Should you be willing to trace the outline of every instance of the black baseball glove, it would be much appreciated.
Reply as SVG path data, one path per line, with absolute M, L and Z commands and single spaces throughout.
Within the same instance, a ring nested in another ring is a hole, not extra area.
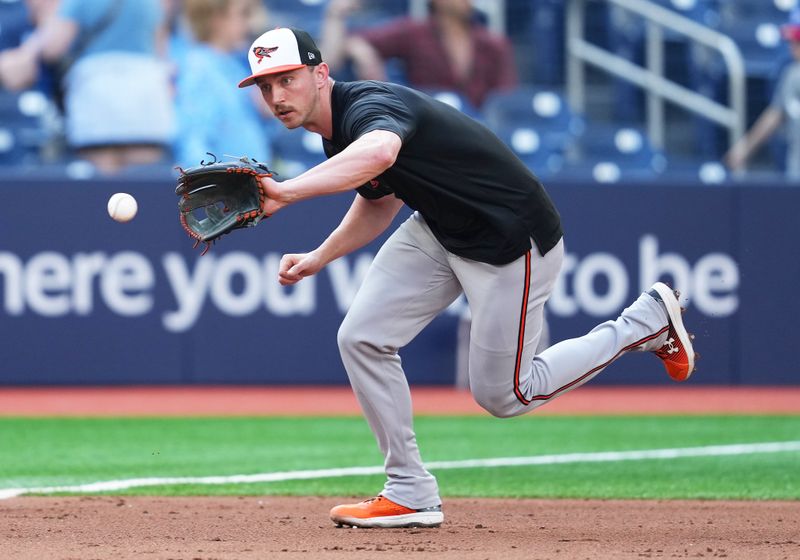
M 180 198 L 178 205 L 180 222 L 186 231 L 195 241 L 195 248 L 200 242 L 207 243 L 202 255 L 206 253 L 213 242 L 221 236 L 235 229 L 255 226 L 266 216 L 261 209 L 266 198 L 266 193 L 259 179 L 266 176 L 272 176 L 272 172 L 263 164 L 243 157 L 232 161 L 214 161 L 210 163 L 203 162 L 198 166 L 187 169 L 178 168 L 180 172 L 176 193 Z

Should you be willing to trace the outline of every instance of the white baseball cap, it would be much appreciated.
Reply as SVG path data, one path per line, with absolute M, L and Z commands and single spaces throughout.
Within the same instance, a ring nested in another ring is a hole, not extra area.
M 254 41 L 248 53 L 248 57 L 252 74 L 239 83 L 240 88 L 252 85 L 258 77 L 292 70 L 306 66 L 314 66 L 319 64 L 322 60 L 320 52 L 310 35 L 305 31 L 294 28 L 277 28 L 264 33 Z

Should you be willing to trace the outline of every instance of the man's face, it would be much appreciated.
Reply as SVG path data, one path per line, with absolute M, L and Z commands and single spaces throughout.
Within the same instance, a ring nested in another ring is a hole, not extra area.
M 286 128 L 291 129 L 302 127 L 317 110 L 320 97 L 317 76 L 317 67 L 304 67 L 298 69 L 277 74 L 260 77 L 255 81 L 260 90 L 263 98 L 275 117 L 279 119 Z

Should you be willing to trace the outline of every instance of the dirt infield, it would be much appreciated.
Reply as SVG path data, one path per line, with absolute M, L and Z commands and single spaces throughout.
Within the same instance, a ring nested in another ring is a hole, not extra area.
M 355 415 L 361 413 L 350 387 L 96 387 L 82 388 L 0 388 L 0 416 L 137 416 L 142 415 L 179 416 L 313 415 Z M 784 387 L 720 387 L 684 385 L 645 387 L 588 386 L 564 395 L 536 411 L 536 415 L 549 414 L 800 414 L 800 386 Z M 412 392 L 415 413 L 421 415 L 486 414 L 474 401 L 469 392 L 448 387 L 413 387 Z
M 800 520 L 797 503 L 781 502 L 622 501 L 448 500 L 445 505 L 446 521 L 440 529 L 363 530 L 337 529 L 327 518 L 327 510 L 339 500 L 331 498 L 134 498 L 86 497 L 82 498 L 27 498 L 5 501 L 0 508 L 0 557 L 17 560 L 82 560 L 105 559 L 245 560 L 287 558 L 335 560 L 408 558 L 454 560 L 705 558 L 785 560 L 800 558 Z

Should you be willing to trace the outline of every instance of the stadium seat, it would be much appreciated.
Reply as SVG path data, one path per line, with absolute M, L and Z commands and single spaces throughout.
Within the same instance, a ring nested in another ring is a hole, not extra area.
M 723 24 L 728 21 L 728 23 L 749 21 L 771 21 L 781 23 L 786 21 L 791 10 L 798 5 L 796 0 L 738 0 L 726 2 L 719 1 L 719 6 L 720 14 Z
M 555 140 L 561 149 L 566 149 L 575 139 L 583 134 L 584 122 L 581 117 L 573 113 L 564 97 L 556 91 L 529 87 L 521 87 L 512 91 L 492 93 L 482 108 L 486 122 L 492 129 L 497 131 L 516 126 L 523 126 L 533 128 L 542 136 L 547 136 L 549 140 Z
M 0 155 L 0 159 L 5 163 L 30 163 L 35 161 L 41 148 L 48 141 L 48 134 L 45 125 L 45 120 L 51 108 L 50 103 L 42 93 L 34 90 L 19 92 L 11 92 L 0 90 Z
M 22 147 L 12 129 L 5 126 L 0 126 L 0 164 L 7 165 L 17 163 L 25 155 L 25 151 Z
M 533 128 L 525 126 L 506 126 L 498 130 L 497 134 L 527 166 L 534 174 L 542 178 L 547 178 L 556 174 L 563 168 L 564 158 L 561 147 L 552 143 L 547 137 L 543 137 Z
M 633 179 L 653 179 L 664 173 L 667 167 L 667 160 L 663 154 L 653 148 L 644 133 L 639 129 L 603 124 L 592 124 L 580 139 L 577 151 L 566 160 L 564 168 L 558 176 L 576 176 L 593 179 L 598 182 L 609 183 Z
M 773 72 L 776 59 L 780 58 L 786 51 L 786 44 L 781 36 L 780 27 L 781 21 L 758 20 L 737 22 L 730 24 L 723 24 L 717 29 L 722 33 L 731 37 L 740 49 L 745 61 L 745 72 L 749 78 L 768 78 Z M 725 70 L 721 66 L 709 68 L 714 75 L 725 75 Z M 719 62 L 719 58 L 714 58 L 710 63 Z
M 788 20 L 790 9 L 797 4 L 796 0 L 738 0 L 734 2 L 721 2 L 716 6 L 717 16 L 711 21 L 702 22 L 719 32 L 731 37 L 739 47 L 745 60 L 747 77 L 765 78 L 772 73 L 774 62 L 786 49 L 780 33 L 780 26 Z M 717 76 L 722 75 L 725 71 L 718 56 L 705 56 L 695 51 L 692 63 Z
M 422 91 L 438 100 L 451 106 L 457 109 L 461 112 L 477 120 L 481 120 L 483 116 L 480 110 L 475 107 L 466 97 L 459 92 L 445 89 L 422 89 Z
M 663 7 L 667 8 L 704 25 L 714 27 L 718 20 L 720 7 L 724 2 L 721 0 L 651 0 Z
M 670 157 L 668 161 L 667 172 L 671 181 L 695 183 L 699 180 L 702 184 L 709 185 L 718 185 L 726 183 L 730 180 L 730 174 L 724 165 L 720 162 L 716 160 L 707 160 L 696 158 L 674 157 Z
M 616 160 L 631 166 L 641 166 L 646 167 L 651 166 L 653 158 L 656 154 L 646 135 L 642 130 L 632 127 L 620 127 L 610 124 L 593 123 L 589 126 L 579 142 L 581 156 L 608 158 Z

